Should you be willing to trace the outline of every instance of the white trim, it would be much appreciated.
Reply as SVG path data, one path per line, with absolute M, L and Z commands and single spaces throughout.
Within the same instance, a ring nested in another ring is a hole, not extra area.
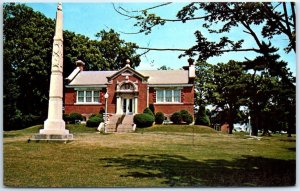
M 97 90 L 93 89 L 95 90 L 79 89 L 81 90 L 76 90 L 76 101 L 75 105 L 90 105 L 88 104 L 94 105 L 101 104 L 100 101 L 101 92 L 100 91 L 102 90 L 95 89 Z M 86 99 L 87 98 L 86 93 L 88 91 L 92 92 L 91 93 L 91 96 L 88 97 L 91 97 L 91 102 L 87 102 Z M 79 102 L 78 100 L 79 96 L 78 97 L 79 93 L 79 92 L 83 92 L 83 102 Z M 94 99 L 94 92 L 97 91 L 99 92 L 99 96 L 97 97 L 98 99 L 96 102 Z
M 195 85 L 191 84 L 150 84 L 147 86 L 152 87 L 191 87 Z
M 167 104 L 182 103 L 181 98 L 181 89 L 174 88 L 176 89 L 155 89 L 156 91 L 156 102 L 154 103 L 159 103 L 163 104 L 167 103 Z M 171 97 L 172 101 L 171 102 L 167 102 L 166 99 L 166 90 L 171 90 Z M 174 100 L 175 100 L 174 94 L 174 90 L 178 90 L 179 92 L 179 102 L 175 102 Z M 157 91 L 163 91 L 163 101 L 158 101 Z
M 79 103 L 74 103 L 74 105 L 104 105 L 102 103 L 92 102 L 77 102 Z
M 73 88 L 76 89 L 74 88 L 78 89 L 91 88 L 105 88 L 108 86 L 104 85 L 67 85 L 64 87 L 69 88 Z

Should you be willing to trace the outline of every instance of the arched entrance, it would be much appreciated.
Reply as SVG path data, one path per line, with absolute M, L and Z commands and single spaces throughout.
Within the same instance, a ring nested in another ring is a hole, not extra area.
M 116 113 L 119 114 L 124 114 L 129 115 L 137 113 L 138 95 L 137 91 L 137 87 L 131 82 L 126 81 L 128 82 L 123 82 L 123 83 L 117 86 L 117 94 Z

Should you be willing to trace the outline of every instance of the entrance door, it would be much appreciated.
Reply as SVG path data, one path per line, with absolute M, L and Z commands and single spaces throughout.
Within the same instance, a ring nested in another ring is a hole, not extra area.
M 132 114 L 133 112 L 133 99 L 131 98 L 123 98 L 123 108 L 122 106 L 123 110 L 123 113 L 128 114 Z

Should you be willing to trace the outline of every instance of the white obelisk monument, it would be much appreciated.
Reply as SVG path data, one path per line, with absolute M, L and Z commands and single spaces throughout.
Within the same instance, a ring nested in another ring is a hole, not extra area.
M 44 129 L 40 129 L 40 134 L 53 135 L 69 135 L 69 130 L 65 130 L 65 122 L 62 117 L 63 97 L 63 19 L 62 4 L 58 3 L 56 15 L 56 24 L 54 40 L 53 44 L 51 72 L 50 83 L 49 98 L 48 117 L 44 124 Z

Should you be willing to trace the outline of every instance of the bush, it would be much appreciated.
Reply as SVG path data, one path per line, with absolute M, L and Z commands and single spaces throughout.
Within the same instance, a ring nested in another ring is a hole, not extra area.
M 170 118 L 171 121 L 175 124 L 180 124 L 182 120 L 181 113 L 179 112 L 175 112 L 175 114 L 174 112 Z
M 86 122 L 86 126 L 89 127 L 98 127 L 101 122 L 103 122 L 103 118 L 101 118 L 97 116 L 92 116 L 94 117 L 90 117 L 88 121 Z
M 181 117 L 182 117 L 182 121 L 186 122 L 187 124 L 191 124 L 193 122 L 193 118 L 191 114 L 187 113 L 188 114 L 182 114 Z
M 75 121 L 78 120 L 82 120 L 83 118 L 83 116 L 81 114 L 77 113 L 72 113 L 69 115 L 70 123 L 75 124 Z
M 98 117 L 103 119 L 103 115 L 101 114 L 93 114 L 89 117 L 91 118 L 92 117 Z
M 70 120 L 70 118 L 69 114 L 63 114 L 63 119 L 65 122 L 69 122 Z
M 204 106 L 200 106 L 199 110 L 196 117 L 195 124 L 198 125 L 203 125 L 210 126 L 210 121 L 208 116 L 206 115 L 205 108 Z
M 144 114 L 136 114 L 134 117 L 134 122 L 137 126 L 139 128 L 149 127 L 153 125 L 154 119 L 155 118 L 151 115 L 147 113 L 142 113 Z
M 153 116 L 154 119 L 155 115 L 154 114 L 148 107 L 144 109 L 143 113 L 145 114 L 149 114 Z
M 155 111 L 154 104 L 149 104 L 149 109 L 153 112 L 151 113 L 155 114 Z
M 182 115 L 186 115 L 190 113 L 186 110 L 181 110 L 180 113 Z
M 155 115 L 155 123 L 158 124 L 162 124 L 164 120 L 165 117 L 163 113 L 161 112 L 157 112 Z

